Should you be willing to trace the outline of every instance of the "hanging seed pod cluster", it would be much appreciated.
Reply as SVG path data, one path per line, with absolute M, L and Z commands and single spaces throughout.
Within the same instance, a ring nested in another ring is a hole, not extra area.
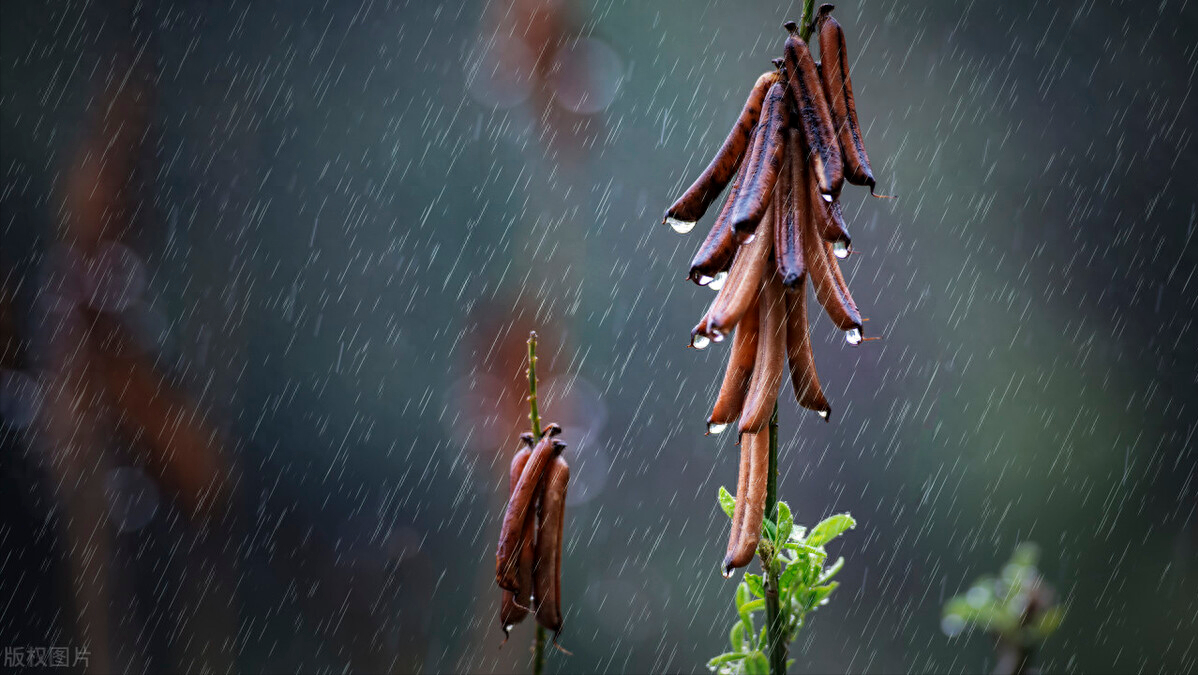
M 831 409 L 816 373 L 807 316 L 807 283 L 832 322 L 854 346 L 864 341 L 863 320 L 839 266 L 853 249 L 838 197 L 845 182 L 874 189 L 875 183 L 855 110 L 843 29 L 831 15 L 833 5 L 822 5 L 813 22 L 823 63 L 816 62 L 796 23 L 788 22 L 783 58 L 774 60 L 775 70 L 759 76 L 735 125 L 708 167 L 666 213 L 664 222 L 680 233 L 689 232 L 727 186 L 729 193 L 712 227 L 692 261 L 688 278 L 696 284 L 719 290 L 713 302 L 691 334 L 691 346 L 701 349 L 732 334 L 732 344 L 722 385 L 708 421 L 709 433 L 719 433 L 735 422 L 741 438 L 741 461 L 732 534 L 724 562 L 725 574 L 750 562 L 757 549 L 764 513 L 768 467 L 768 426 L 782 382 L 788 373 L 798 403 L 829 421 Z
M 531 432 L 521 435 L 523 446 L 511 460 L 509 476 L 509 501 L 503 518 L 496 558 L 496 583 L 503 591 L 499 620 L 505 635 L 531 611 L 540 625 L 556 634 L 560 632 L 563 623 L 560 600 L 560 581 L 565 501 L 570 469 L 561 452 L 567 445 L 556 438 L 562 431 L 557 424 L 549 424 L 538 440 Z

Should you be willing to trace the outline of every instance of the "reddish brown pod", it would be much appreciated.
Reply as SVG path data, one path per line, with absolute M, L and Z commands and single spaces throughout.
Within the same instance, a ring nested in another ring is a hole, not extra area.
M 786 104 L 784 86 L 780 81 L 771 87 L 766 97 L 761 121 L 755 134 L 753 151 L 750 157 L 743 184 L 734 204 L 731 219 L 735 237 L 743 244 L 753 239 L 754 233 L 771 203 L 783 157 L 783 150 L 785 143 L 785 131 L 789 122 L 789 108 Z
M 851 183 L 869 187 L 872 193 L 876 184 L 865 148 L 858 119 L 849 69 L 844 33 L 839 23 L 830 15 L 835 6 L 825 3 L 819 8 L 815 24 L 818 32 L 822 65 L 821 74 L 824 91 L 828 101 L 833 124 L 843 153 L 845 178 Z
M 534 599 L 536 619 L 540 625 L 556 634 L 561 632 L 563 621 L 561 606 L 561 561 L 562 557 L 565 503 L 570 472 L 567 462 L 560 455 L 555 458 L 546 472 L 536 537 L 535 562 L 533 568 Z
M 810 165 L 819 183 L 820 191 L 831 198 L 838 196 L 843 186 L 844 177 L 841 153 L 829 107 L 815 62 L 806 43 L 797 33 L 797 25 L 793 21 L 784 24 L 790 34 L 784 45 L 785 70 L 787 75 L 787 91 L 797 113 L 795 124 L 802 132 Z
M 537 493 L 543 472 L 554 458 L 565 448 L 565 444 L 552 437 L 556 435 L 548 429 L 532 451 L 512 492 L 504 517 L 496 557 L 496 583 L 500 588 L 519 594 L 518 564 L 525 523 L 535 505 L 534 498 Z
M 779 80 L 776 72 L 762 73 L 756 81 L 737 120 L 720 149 L 700 176 L 666 212 L 663 223 L 670 224 L 675 230 L 683 233 L 688 232 L 703 215 L 729 182 L 742 162 L 761 113 L 762 105 L 768 91 Z

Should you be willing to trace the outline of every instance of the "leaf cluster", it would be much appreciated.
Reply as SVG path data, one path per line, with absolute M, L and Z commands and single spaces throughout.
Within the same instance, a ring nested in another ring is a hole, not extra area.
M 830 595 L 840 584 L 832 579 L 844 566 L 843 556 L 829 564 L 825 545 L 857 524 L 848 512 L 831 516 L 809 529 L 795 525 L 792 513 L 786 501 L 778 501 L 775 519 L 765 519 L 758 551 L 766 576 L 746 572 L 735 594 L 735 607 L 738 618 L 729 631 L 730 650 L 710 660 L 708 668 L 721 675 L 769 673 L 768 659 L 765 653 L 767 627 L 763 619 L 758 630 L 757 614 L 765 611 L 767 593 L 778 593 L 783 645 L 795 640 L 809 613 L 826 604 Z M 722 486 L 719 491 L 719 504 L 730 519 L 735 509 L 735 498 Z M 767 587 L 771 577 L 779 580 L 776 591 Z

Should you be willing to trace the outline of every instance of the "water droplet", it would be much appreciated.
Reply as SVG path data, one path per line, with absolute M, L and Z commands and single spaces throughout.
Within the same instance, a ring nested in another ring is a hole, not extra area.
M 852 345 L 857 345 L 862 341 L 863 337 L 861 331 L 855 327 L 845 332 L 845 338 L 848 343 Z
M 687 221 L 681 220 L 671 217 L 667 217 L 666 222 L 674 231 L 680 234 L 685 234 L 690 232 L 695 227 L 696 223 L 695 221 Z
M 700 275 L 697 281 L 698 285 L 702 286 L 706 286 L 710 284 L 714 281 L 714 277 L 709 276 L 705 275 Z
M 956 614 L 947 614 L 942 618 L 941 625 L 942 632 L 949 637 L 953 637 L 961 633 L 966 624 L 965 620 L 960 616 Z
M 832 195 L 828 194 L 824 194 L 820 195 L 822 196 L 825 202 L 827 202 L 832 203 L 833 199 Z
M 504 625 L 503 629 L 505 633 L 510 633 L 510 631 L 514 628 L 514 624 L 509 623 L 509 624 Z
M 692 337 L 691 345 L 696 349 L 700 350 L 705 349 L 711 342 L 707 335 L 697 334 Z
M 723 341 L 725 337 L 723 333 L 718 330 L 708 328 L 711 332 L 711 338 L 713 342 L 719 343 Z
M 723 578 L 727 579 L 732 577 L 734 573 L 734 569 L 730 567 L 724 567 L 721 571 Z
M 729 273 L 725 272 L 718 272 L 715 277 L 706 285 L 713 291 L 719 291 L 723 286 Z
M 707 428 L 707 432 L 710 434 L 719 434 L 723 432 L 729 425 L 725 423 L 708 423 Z
M 840 259 L 844 259 L 848 257 L 851 251 L 849 244 L 844 240 L 836 240 L 832 246 L 834 255 Z
M 756 233 L 754 232 L 746 235 L 740 242 L 742 246 L 746 246 L 752 243 L 756 238 Z
M 821 418 L 826 419 L 827 419 L 829 415 L 829 411 L 825 410 L 820 410 L 816 412 Z

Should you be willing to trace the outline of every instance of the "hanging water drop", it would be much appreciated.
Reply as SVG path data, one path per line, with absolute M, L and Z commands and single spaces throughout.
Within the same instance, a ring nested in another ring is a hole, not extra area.
M 832 246 L 834 255 L 840 259 L 845 259 L 850 255 L 851 249 L 847 241 L 842 239 L 834 242 Z
M 845 338 L 848 343 L 852 345 L 857 345 L 862 341 L 863 337 L 861 331 L 855 327 L 845 332 Z
M 816 413 L 823 419 L 828 419 L 829 415 L 829 411 L 827 410 L 820 410 Z
M 695 226 L 697 221 L 686 221 L 667 216 L 666 222 L 674 231 L 680 234 L 688 234 Z
M 719 291 L 725 283 L 728 274 L 726 271 L 717 273 L 713 279 L 707 284 L 707 287 L 714 291 Z
M 711 332 L 711 340 L 714 342 L 719 343 L 723 341 L 725 337 L 723 333 L 718 330 L 714 329 L 709 329 Z
M 822 196 L 825 202 L 827 202 L 832 203 L 833 199 L 832 195 L 828 194 L 824 194 L 820 195 Z
M 706 335 L 696 334 L 692 339 L 691 346 L 699 350 L 705 349 L 710 344 L 711 340 Z
M 698 285 L 703 286 L 707 286 L 713 282 L 715 278 L 710 276 L 704 275 L 700 275 L 697 280 Z
M 713 434 L 713 435 L 722 433 L 728 427 L 728 423 L 708 423 L 707 428 L 708 434 Z

